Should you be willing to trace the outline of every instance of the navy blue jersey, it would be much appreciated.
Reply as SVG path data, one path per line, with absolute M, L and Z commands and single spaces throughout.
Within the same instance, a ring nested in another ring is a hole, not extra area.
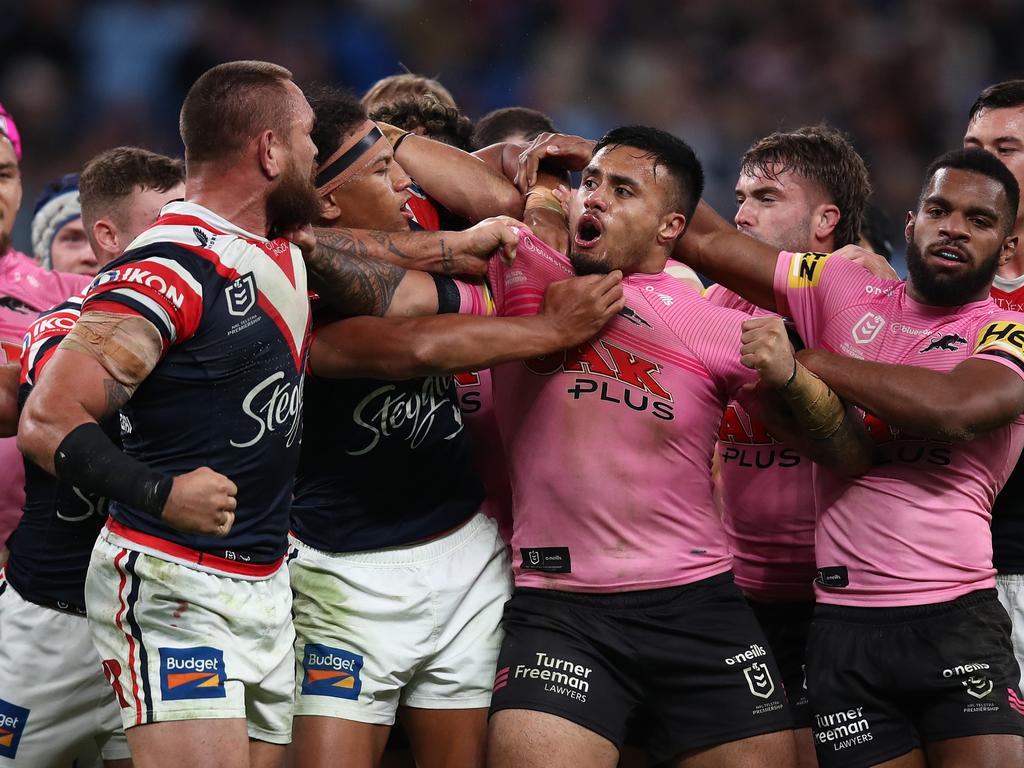
M 11 553 L 6 569 L 7 580 L 24 599 L 42 605 L 85 614 L 84 583 L 93 544 L 106 518 L 106 500 L 62 482 L 25 458 L 25 501 L 22 517 L 7 543 Z M 23 406 L 39 375 L 57 347 L 79 316 L 83 298 L 76 296 L 41 314 L 27 331 L 22 352 L 21 384 L 19 390 L 19 410 Z M 115 416 L 102 425 L 108 437 L 120 445 L 119 419 Z
M 301 541 L 316 549 L 338 553 L 398 546 L 429 538 L 461 524 L 477 511 L 485 496 L 450 377 L 432 377 L 390 382 L 365 379 L 333 380 L 310 376 L 305 384 L 306 422 L 292 513 L 292 530 Z
M 266 575 L 286 551 L 289 508 L 301 437 L 303 377 L 309 325 L 309 305 L 304 264 L 298 249 L 282 239 L 269 241 L 242 230 L 201 206 L 185 202 L 166 205 L 160 219 L 91 284 L 82 312 L 100 311 L 139 315 L 153 323 L 163 337 L 163 357 L 121 411 L 124 451 L 159 471 L 176 476 L 206 466 L 230 478 L 238 487 L 234 526 L 225 538 L 183 533 L 152 516 L 111 500 L 111 529 L 137 543 L 186 560 L 221 569 L 256 575 Z

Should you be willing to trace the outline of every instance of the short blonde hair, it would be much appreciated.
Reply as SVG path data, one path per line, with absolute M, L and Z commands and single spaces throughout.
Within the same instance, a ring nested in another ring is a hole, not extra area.
M 362 103 L 369 113 L 380 107 L 400 101 L 413 100 L 425 94 L 429 94 L 446 108 L 457 109 L 456 103 L 450 92 L 438 80 L 411 73 L 404 73 L 383 78 L 370 87 L 362 99 Z

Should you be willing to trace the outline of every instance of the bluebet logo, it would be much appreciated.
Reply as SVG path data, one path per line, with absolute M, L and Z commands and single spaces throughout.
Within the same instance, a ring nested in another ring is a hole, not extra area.
M 18 747 L 30 710 L 0 699 L 0 757 L 11 758 L 13 759 L 16 755 Z
M 160 678 L 162 700 L 167 701 L 206 698 L 224 698 L 226 694 L 224 689 L 225 669 L 222 650 L 210 647 L 200 646 L 189 648 L 160 648 L 161 671 Z
M 363 665 L 363 656 L 345 650 L 320 644 L 306 643 L 303 661 L 304 676 L 302 686 L 302 695 L 316 695 L 357 700 L 361 687 L 360 671 Z

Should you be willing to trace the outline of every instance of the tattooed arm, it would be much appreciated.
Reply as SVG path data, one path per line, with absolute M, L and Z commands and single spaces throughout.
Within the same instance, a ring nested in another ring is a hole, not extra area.
M 486 272 L 488 259 L 498 249 L 507 260 L 514 258 L 518 236 L 512 227 L 527 228 L 513 219 L 499 217 L 486 220 L 462 232 L 375 232 L 342 228 L 316 230 L 316 247 L 305 255 L 311 287 L 343 313 L 350 315 L 425 314 L 436 310 L 436 295 L 431 278 L 421 272 L 433 272 L 449 275 L 483 276 Z

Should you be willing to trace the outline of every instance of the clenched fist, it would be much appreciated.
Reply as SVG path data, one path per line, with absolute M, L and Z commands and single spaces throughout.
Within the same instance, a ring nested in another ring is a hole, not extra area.
M 207 467 L 201 467 L 193 471 L 176 477 L 160 518 L 179 531 L 214 536 L 224 536 L 231 530 L 235 517 L 237 486 L 227 477 Z
M 756 370 L 764 383 L 774 388 L 782 388 L 788 383 L 795 370 L 794 350 L 787 334 L 782 317 L 769 317 L 753 318 L 743 323 L 741 339 L 741 362 L 744 366 Z

